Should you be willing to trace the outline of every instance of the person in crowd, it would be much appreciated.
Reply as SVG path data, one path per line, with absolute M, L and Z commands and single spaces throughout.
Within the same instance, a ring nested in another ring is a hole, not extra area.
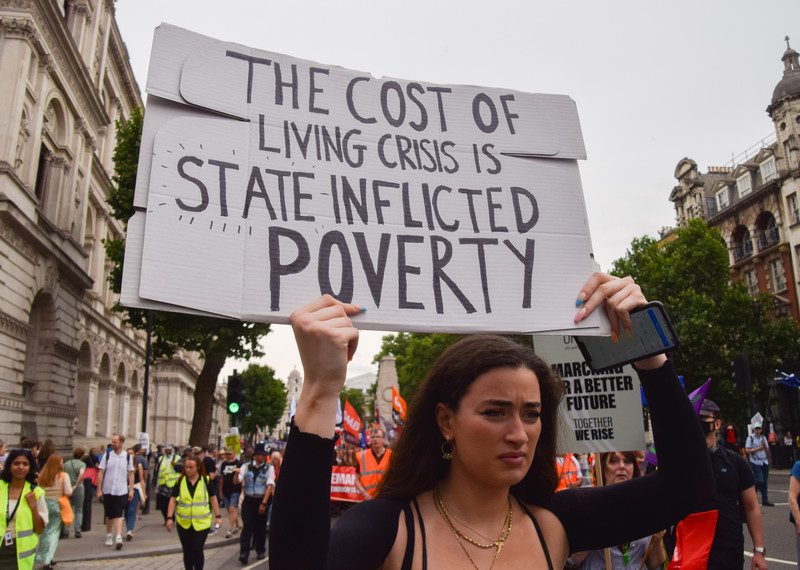
M 252 461 L 253 458 L 254 448 L 250 443 L 244 445 L 241 455 L 241 460 L 243 464 Z
M 645 537 L 610 547 L 609 551 L 612 568 L 622 570 L 628 568 L 646 568 L 651 569 L 662 568 L 667 559 L 663 544 L 664 531 L 660 531 Z M 612 485 L 631 480 L 641 475 L 637 452 L 610 452 L 602 453 L 600 457 L 601 473 L 601 485 Z M 576 553 L 567 558 L 567 568 L 580 568 L 586 570 L 606 570 L 604 548 L 592 551 Z
M 2 471 L 6 459 L 8 454 L 5 443 L 4 441 L 0 439 L 0 471 Z
M 147 464 L 141 455 L 141 445 L 138 443 L 128 450 L 134 467 L 133 494 L 132 499 L 128 502 L 125 515 L 126 537 L 126 541 L 131 541 L 133 537 L 139 509 L 146 497 L 145 493 L 146 469 Z
M 172 489 L 172 496 L 169 501 L 166 527 L 169 532 L 176 526 L 183 552 L 184 570 L 202 570 L 204 565 L 204 546 L 212 524 L 212 518 L 219 525 L 222 521 L 219 505 L 217 500 L 216 483 L 206 474 L 201 460 L 190 454 L 184 460 L 182 474 Z
M 229 526 L 224 538 L 231 538 L 239 532 L 242 527 L 238 513 L 239 501 L 242 485 L 234 481 L 235 476 L 242 464 L 236 457 L 232 449 L 221 450 L 220 454 L 225 457 L 220 466 L 221 477 L 219 478 L 221 489 L 222 507 L 227 509 Z
M 36 485 L 35 480 L 34 459 L 29 450 L 15 449 L 9 453 L 0 476 L 0 568 L 16 568 L 20 570 L 33 570 L 35 557 L 40 536 L 49 522 L 49 515 L 45 497 L 45 491 Z
M 794 533 L 798 558 L 798 567 L 800 567 L 800 505 L 798 502 L 800 495 L 800 461 L 794 463 L 791 472 L 789 486 L 788 499 L 790 510 L 790 515 L 789 519 L 793 526 Z
M 266 450 L 263 443 L 258 443 L 253 449 L 253 460 L 234 470 L 235 475 L 234 482 L 242 485 L 242 491 L 244 495 L 241 511 L 243 527 L 240 537 L 240 555 L 239 560 L 243 565 L 247 565 L 251 548 L 256 550 L 257 559 L 262 561 L 266 556 L 266 536 L 267 512 L 275 485 L 274 469 L 266 460 Z
M 720 444 L 720 431 L 722 424 L 720 407 L 707 398 L 702 405 L 699 417 L 701 425 L 705 434 L 716 485 L 716 492 L 702 510 L 717 512 L 715 528 L 706 567 L 711 570 L 726 570 L 732 568 L 742 568 L 744 563 L 744 541 L 742 525 L 742 514 L 750 533 L 755 552 L 752 561 L 752 569 L 763 570 L 767 568 L 761 509 L 758 503 L 753 474 L 748 464 L 740 454 Z M 682 527 L 678 525 L 679 535 Z M 662 455 L 659 449 L 659 460 Z
M 112 448 L 106 451 L 100 461 L 96 496 L 103 501 L 106 524 L 106 546 L 114 546 L 118 550 L 123 549 L 122 534 L 122 523 L 128 502 L 132 501 L 134 493 L 134 468 L 132 457 L 123 449 L 124 437 L 119 434 L 113 434 L 111 444 Z
M 782 454 L 783 455 L 785 468 L 792 468 L 795 461 L 794 453 L 793 448 L 793 440 L 792 435 L 790 431 L 786 430 L 781 440 L 781 444 Z
M 359 465 L 360 482 L 367 494 L 366 498 L 373 498 L 377 493 L 378 487 L 390 463 L 392 455 L 392 451 L 385 447 L 385 431 L 379 427 L 374 427 L 370 429 L 370 440 L 368 449 L 362 449 L 358 455 Z
M 39 449 L 36 455 L 38 468 L 41 471 L 46 463 L 50 455 L 55 454 L 55 449 L 54 442 L 48 438 L 41 444 Z
M 87 532 L 91 530 L 92 501 L 96 494 L 99 471 L 98 448 L 90 448 L 84 459 L 86 467 L 83 478 L 84 492 L 83 520 L 80 528 L 81 532 Z
M 738 430 L 733 423 L 728 422 L 725 426 L 720 435 L 720 445 L 736 453 L 741 455 L 740 435 Z
M 141 466 L 144 480 L 140 481 L 141 501 L 140 507 L 142 516 L 143 515 L 149 514 L 149 507 L 151 495 L 150 486 L 150 472 L 149 451 L 147 448 L 139 446 L 139 448 L 133 460 Z
M 664 529 L 697 508 L 713 493 L 713 479 L 700 425 L 670 361 L 662 354 L 635 362 L 649 405 L 659 460 L 659 471 L 637 480 L 599 488 L 584 487 L 556 493 L 555 448 L 558 406 L 564 387 L 549 365 L 535 355 L 531 347 L 497 335 L 470 335 L 449 347 L 433 365 L 409 409 L 405 426 L 375 500 L 362 502 L 347 511 L 331 530 L 328 507 L 333 441 L 338 395 L 344 384 L 347 364 L 357 347 L 358 331 L 350 319 L 361 312 L 361 306 L 339 302 L 328 294 L 295 311 L 290 317 L 306 375 L 284 457 L 274 508 L 269 560 L 272 568 L 330 568 L 422 567 L 435 557 L 437 567 L 488 567 L 502 558 L 502 566 L 561 569 L 571 551 L 594 550 Z M 629 312 L 647 301 L 634 281 L 595 273 L 578 293 L 576 323 L 602 305 L 609 317 L 613 335 L 631 331 Z
M 172 443 L 163 445 L 163 453 L 157 465 L 158 480 L 157 499 L 156 497 L 157 507 L 162 513 L 165 525 L 167 521 L 167 509 L 173 488 L 177 482 L 179 475 L 177 468 L 178 463 L 178 459 L 174 451 Z
M 38 484 L 44 491 L 48 514 L 48 522 L 41 536 L 36 552 L 35 562 L 42 565 L 43 570 L 48 570 L 52 568 L 62 524 L 59 498 L 63 496 L 72 497 L 72 488 L 69 478 L 63 469 L 63 458 L 55 453 L 51 453 L 38 476 Z
M 556 468 L 558 475 L 558 484 L 556 488 L 557 492 L 570 488 L 578 488 L 583 484 L 583 479 L 580 464 L 573 454 L 557 455 L 555 459 Z
M 74 514 L 74 520 L 73 525 L 75 538 L 82 538 L 81 529 L 83 517 L 85 488 L 83 482 L 86 465 L 83 460 L 85 453 L 84 448 L 76 447 L 73 451 L 73 457 L 64 463 L 63 469 L 69 479 L 70 484 L 72 488 L 71 503 Z M 69 538 L 69 526 L 62 526 L 61 538 Z
M 755 485 L 757 490 L 761 495 L 761 502 L 763 506 L 775 506 L 768 499 L 769 462 L 768 453 L 768 445 L 767 438 L 762 435 L 762 424 L 757 422 L 753 424 L 753 434 L 749 435 L 746 441 L 745 449 L 755 480 Z

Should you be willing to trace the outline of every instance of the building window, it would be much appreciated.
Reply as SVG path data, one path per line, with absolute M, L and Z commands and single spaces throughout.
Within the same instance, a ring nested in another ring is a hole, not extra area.
M 723 210 L 729 206 L 729 190 L 727 186 L 723 188 L 723 189 L 716 193 L 716 201 L 718 210 Z
M 752 296 L 757 296 L 759 292 L 756 274 L 754 268 L 749 270 L 745 271 L 745 283 L 748 289 L 748 293 Z
M 773 292 L 780 292 L 786 290 L 787 287 L 783 265 L 781 259 L 775 259 L 769 262 L 771 279 L 772 277 Z
M 762 179 L 762 183 L 766 183 L 776 178 L 777 178 L 777 174 L 776 165 L 774 157 L 770 157 L 759 165 L 759 169 L 761 174 Z
M 795 224 L 800 222 L 800 208 L 798 208 L 798 202 L 796 193 L 793 193 L 787 196 L 787 202 L 789 215 L 791 224 Z
M 745 174 L 736 179 L 736 183 L 738 191 L 739 197 L 741 198 L 747 195 L 751 192 L 752 188 L 751 181 L 751 177 L 749 171 Z

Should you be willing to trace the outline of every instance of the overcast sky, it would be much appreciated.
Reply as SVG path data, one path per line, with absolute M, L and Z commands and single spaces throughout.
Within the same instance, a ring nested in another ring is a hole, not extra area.
M 674 169 L 681 157 L 690 156 L 703 170 L 710 165 L 723 165 L 774 132 L 765 108 L 782 73 L 783 36 L 794 36 L 793 47 L 800 51 L 800 3 L 796 0 L 745 1 L 735 0 L 648 2 L 543 2 L 407 1 L 400 3 L 368 1 L 292 1 L 117 0 L 117 19 L 140 87 L 144 90 L 154 27 L 164 21 L 219 39 L 384 76 L 451 84 L 466 84 L 569 95 L 577 102 L 588 158 L 580 164 L 595 256 L 605 269 L 625 252 L 632 239 L 674 224 L 674 213 L 668 195 L 675 184 Z M 263 359 L 283 380 L 300 361 L 287 326 L 275 326 L 263 343 L 267 355 Z M 380 344 L 380 332 L 363 332 L 360 350 L 351 368 L 351 376 L 372 368 L 370 363 Z M 243 366 L 229 361 L 222 374 Z

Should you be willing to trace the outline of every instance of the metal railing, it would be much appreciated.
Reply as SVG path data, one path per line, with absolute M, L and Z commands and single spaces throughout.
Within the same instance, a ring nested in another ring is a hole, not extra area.
M 753 242 L 749 239 L 744 240 L 739 244 L 734 245 L 733 250 L 734 261 L 738 262 L 749 257 L 753 254 Z
M 769 228 L 763 232 L 759 233 L 757 237 L 758 243 L 759 251 L 762 251 L 772 246 L 777 244 L 779 241 L 779 231 L 777 227 L 772 227 L 774 228 Z

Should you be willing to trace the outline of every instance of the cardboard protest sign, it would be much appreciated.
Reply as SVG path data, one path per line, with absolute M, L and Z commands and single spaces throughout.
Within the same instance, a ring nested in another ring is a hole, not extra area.
M 335 465 L 332 467 L 330 499 L 334 501 L 359 502 L 363 501 L 363 496 L 356 486 L 356 480 L 359 477 L 355 467 Z
M 632 366 L 627 365 L 596 373 L 588 367 L 577 345 L 570 336 L 535 336 L 534 343 L 536 353 L 552 366 L 564 382 L 565 394 L 559 409 L 559 428 L 557 453 L 585 453 L 609 451 L 629 451 L 645 449 L 643 421 L 639 379 Z
M 149 94 L 135 198 L 134 247 L 127 248 L 121 300 L 125 305 L 217 315 L 252 321 L 286 322 L 291 311 L 323 292 L 366 306 L 369 312 L 358 317 L 360 327 L 399 330 L 467 332 L 581 331 L 582 335 L 608 332 L 598 314 L 574 325 L 574 296 L 591 271 L 591 246 L 577 160 L 586 157 L 574 102 L 567 96 L 389 79 L 215 40 L 163 24 L 156 32 L 147 86 Z

